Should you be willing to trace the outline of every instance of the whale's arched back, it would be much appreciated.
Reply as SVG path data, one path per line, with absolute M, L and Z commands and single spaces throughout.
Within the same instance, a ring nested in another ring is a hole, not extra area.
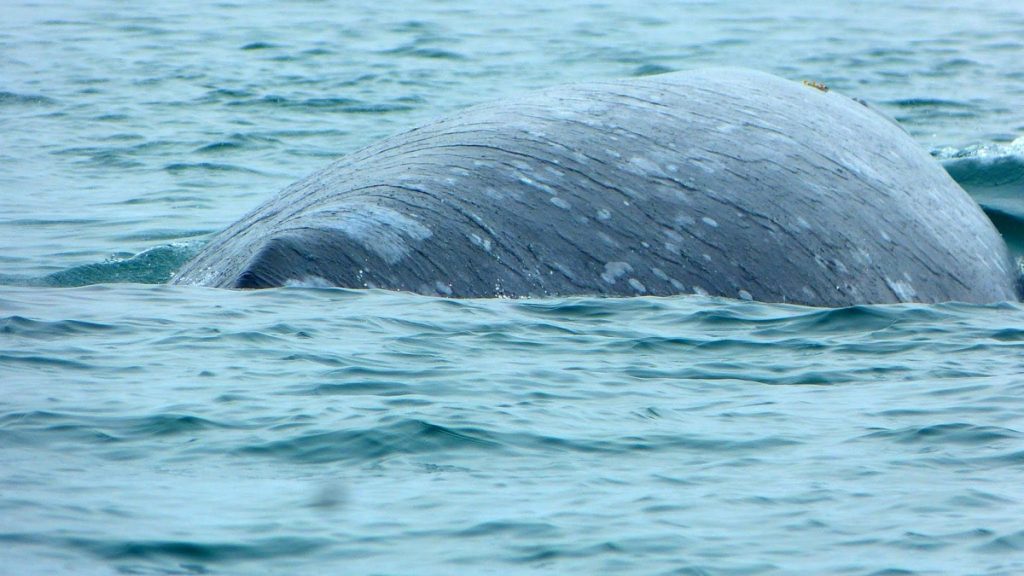
M 172 281 L 244 289 L 293 283 L 390 289 L 460 297 L 579 295 L 660 295 L 692 293 L 827 306 L 914 301 L 990 302 L 1016 299 L 1015 273 L 1001 237 L 980 208 L 912 138 L 886 118 L 840 94 L 748 70 L 715 69 L 559 87 L 469 109 L 362 149 L 293 185 L 214 238 Z

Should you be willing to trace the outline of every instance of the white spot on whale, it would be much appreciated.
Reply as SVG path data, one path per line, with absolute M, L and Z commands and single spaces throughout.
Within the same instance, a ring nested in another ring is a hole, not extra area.
M 684 213 L 680 213 L 675 216 L 674 222 L 677 226 L 688 227 L 693 225 L 697 222 L 693 217 L 688 215 Z
M 619 278 L 625 274 L 633 271 L 632 266 L 626 262 L 618 261 L 605 263 L 604 270 L 600 277 L 608 284 L 614 284 Z
M 614 247 L 618 247 L 620 246 L 619 242 L 603 231 L 599 231 L 597 236 L 608 245 Z
M 753 299 L 752 295 L 747 291 L 742 289 L 738 291 L 738 293 L 739 297 L 744 300 L 748 301 L 752 301 Z
M 420 242 L 432 236 L 431 230 L 408 216 L 389 208 L 375 205 L 361 205 L 356 211 L 339 214 L 338 225 L 333 227 L 350 238 L 360 243 L 369 251 L 375 253 L 389 264 L 395 264 L 410 253 L 409 242 Z
M 660 176 L 664 176 L 664 173 L 660 166 L 654 162 L 644 157 L 634 156 L 629 159 L 627 166 L 631 172 L 644 176 L 655 175 Z
M 536 181 L 528 177 L 524 176 L 520 176 L 518 179 L 520 183 L 533 188 L 543 191 L 548 194 L 553 196 L 557 192 L 549 186 L 545 184 Z
M 572 269 L 565 265 L 559 262 L 554 262 L 549 265 L 570 279 L 575 280 L 576 276 Z M 553 274 L 553 271 L 549 271 L 549 275 Z
M 635 278 L 630 278 L 628 281 L 629 285 L 637 292 L 642 294 L 646 292 L 646 288 L 640 281 Z
M 716 228 L 718 227 L 718 222 L 713 219 L 709 217 L 702 217 L 702 221 L 709 226 Z
M 597 211 L 597 219 L 603 221 L 608 221 L 611 217 L 611 211 L 602 208 Z
M 492 243 L 490 239 L 483 238 L 475 233 L 470 233 L 468 236 L 470 240 L 474 245 L 483 249 L 487 252 L 490 252 L 492 248 Z
M 916 289 L 908 282 L 901 280 L 893 280 L 888 277 L 885 277 L 885 281 L 889 288 L 894 292 L 901 302 L 906 302 L 913 301 L 916 296 Z
M 554 196 L 549 199 L 551 203 L 560 208 L 567 210 L 571 210 L 571 205 L 565 200 L 556 196 Z
M 298 279 L 290 279 L 286 281 L 284 285 L 287 287 L 312 288 L 328 288 L 335 287 L 335 284 L 320 276 L 310 275 L 312 276 L 304 276 Z

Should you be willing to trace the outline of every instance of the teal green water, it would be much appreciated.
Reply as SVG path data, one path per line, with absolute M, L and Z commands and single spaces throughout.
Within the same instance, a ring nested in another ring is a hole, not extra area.
M 1024 567 L 1020 474 L 1024 459 L 1024 379 L 1019 377 L 1024 320 L 1021 306 L 887 306 L 827 310 L 699 298 L 454 301 L 382 292 L 292 289 L 245 293 L 165 287 L 110 286 L 2 293 L 5 379 L 0 435 L 4 465 L 1 533 L 7 572 L 236 573 L 647 573 L 1012 574 Z
M 565 81 L 612 78 L 713 65 L 750 66 L 795 79 L 812 79 L 872 102 L 899 121 L 986 209 L 1018 255 L 1024 248 L 1024 11 L 1010 3 L 855 2 L 824 7 L 808 2 L 523 2 L 510 5 L 428 2 L 102 3 L 89 0 L 72 4 L 14 1 L 3 6 L 0 28 L 0 574 L 851 574 L 1021 574 L 1024 565 L 1024 306 L 870 306 L 827 310 L 686 296 L 669 298 L 455 301 L 376 291 L 297 289 L 239 292 L 161 285 L 203 240 L 280 188 L 351 150 L 463 106 Z

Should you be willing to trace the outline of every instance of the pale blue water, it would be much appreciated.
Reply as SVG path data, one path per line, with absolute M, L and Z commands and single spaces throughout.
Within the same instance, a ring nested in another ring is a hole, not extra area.
M 1024 244 L 1024 6 L 1006 2 L 855 2 L 825 8 L 809 2 L 520 2 L 496 7 L 488 3 L 389 2 L 50 3 L 13 0 L 0 5 L 0 574 L 1021 574 L 1024 563 L 1024 306 L 866 306 L 829 310 L 701 298 L 454 301 L 383 292 L 299 289 L 237 292 L 160 285 L 206 235 L 223 227 L 278 189 L 346 152 L 460 107 L 566 81 L 614 78 L 711 65 L 747 66 L 826 85 L 873 102 L 902 123 L 987 208 L 1018 254 Z

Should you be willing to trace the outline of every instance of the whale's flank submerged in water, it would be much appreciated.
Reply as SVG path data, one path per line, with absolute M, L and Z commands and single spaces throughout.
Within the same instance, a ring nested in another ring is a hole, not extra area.
M 753 71 L 725 69 L 666 74 L 624 81 L 568 85 L 469 109 L 362 149 L 294 184 L 215 237 L 171 282 L 237 288 L 257 288 L 296 284 L 378 288 L 457 297 L 602 295 L 619 296 L 695 293 L 763 301 L 835 306 L 868 303 L 962 301 L 983 303 L 1016 299 L 1016 275 L 1002 238 L 978 206 L 914 140 L 891 121 L 858 102 L 831 91 Z

